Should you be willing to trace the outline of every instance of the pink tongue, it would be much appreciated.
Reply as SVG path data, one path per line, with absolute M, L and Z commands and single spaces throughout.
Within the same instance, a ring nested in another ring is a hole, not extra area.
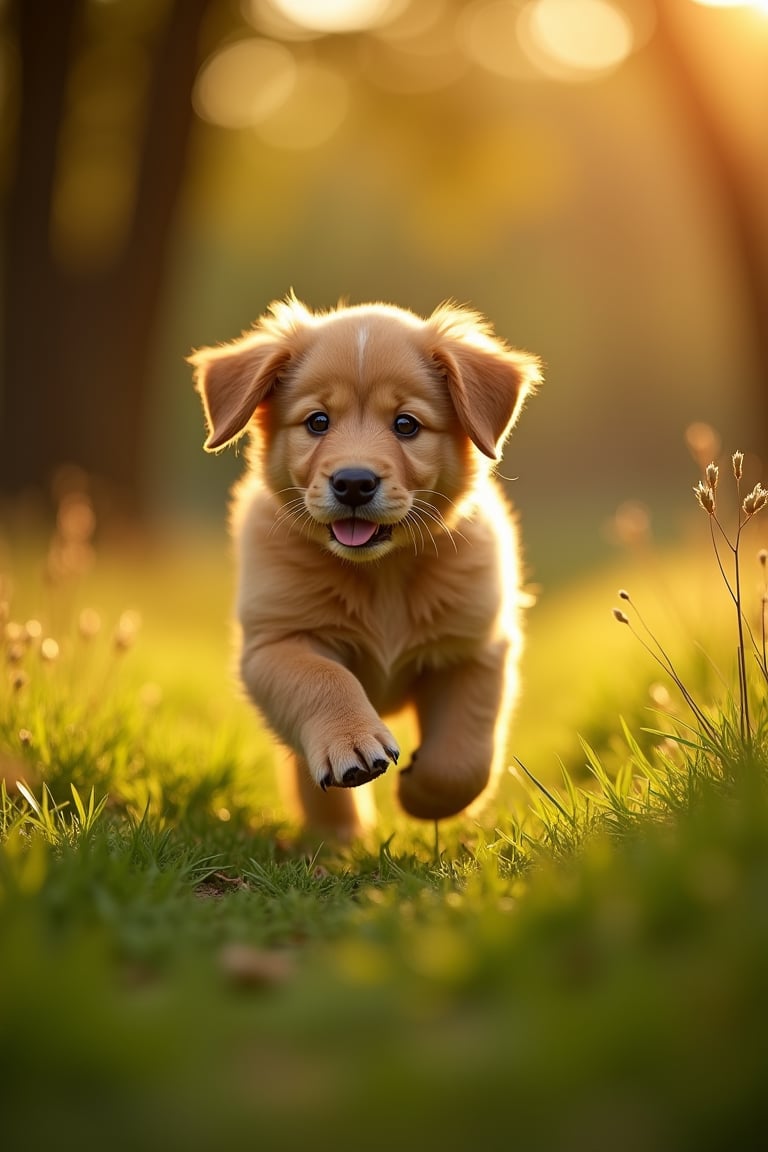
M 332 523 L 331 527 L 333 534 L 337 541 L 346 546 L 355 547 L 363 545 L 370 541 L 377 531 L 378 525 L 365 520 L 349 519 L 344 519 Z

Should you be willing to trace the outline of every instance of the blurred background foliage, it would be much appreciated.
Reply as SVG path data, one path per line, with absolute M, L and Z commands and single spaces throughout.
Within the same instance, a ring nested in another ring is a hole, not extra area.
M 241 467 L 235 453 L 204 457 L 202 420 L 185 357 L 194 346 L 231 339 L 291 288 L 313 308 L 380 298 L 427 313 L 447 297 L 485 311 L 505 339 L 543 356 L 547 382 L 520 422 L 501 470 L 522 513 L 532 580 L 548 584 L 565 579 L 652 526 L 658 536 L 677 534 L 698 473 L 694 458 L 743 448 L 753 483 L 768 458 L 768 102 L 768 3 L 704 0 L 0 0 L 0 184 L 3 205 L 0 412 L 0 512 L 9 529 L 45 516 L 69 490 L 88 485 L 101 528 L 223 525 L 227 489 Z

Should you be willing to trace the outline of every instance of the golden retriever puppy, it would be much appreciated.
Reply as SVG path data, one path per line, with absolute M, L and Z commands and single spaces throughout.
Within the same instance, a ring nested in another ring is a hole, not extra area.
M 314 313 L 293 297 L 273 305 L 251 330 L 230 344 L 199 350 L 190 357 L 207 420 L 209 452 L 250 432 L 249 466 L 233 497 L 232 524 L 239 555 L 238 617 L 241 633 L 240 668 L 244 686 L 273 731 L 294 755 L 298 799 L 308 825 L 349 837 L 361 825 L 357 789 L 396 765 L 401 751 L 383 718 L 412 705 L 420 738 L 409 764 L 398 775 L 399 802 L 414 817 L 438 820 L 461 812 L 486 789 L 500 766 L 516 684 L 521 641 L 518 551 L 515 522 L 492 475 L 503 444 L 540 372 L 537 358 L 504 345 L 477 313 L 450 305 L 440 306 L 427 320 L 388 304 L 372 304 Z

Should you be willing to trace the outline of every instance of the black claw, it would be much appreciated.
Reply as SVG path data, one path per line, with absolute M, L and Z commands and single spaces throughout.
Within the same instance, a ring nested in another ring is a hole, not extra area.
M 371 767 L 355 765 L 345 770 L 342 779 L 343 785 L 349 787 L 357 787 L 375 779 L 383 774 L 387 769 L 389 765 L 389 761 L 379 758 L 374 760 Z
M 385 749 L 387 754 L 393 763 L 397 765 L 399 758 L 400 754 L 398 750 L 390 748 Z
M 379 757 L 373 761 L 370 767 L 363 763 L 357 763 L 344 770 L 340 784 L 338 785 L 331 771 L 327 772 L 320 782 L 320 787 L 324 792 L 330 787 L 340 786 L 345 787 L 358 787 L 382 775 L 389 766 L 389 760 Z M 387 754 L 396 764 L 399 755 L 398 751 L 391 749 L 386 749 Z M 355 749 L 361 760 L 364 759 L 362 753 Z
M 342 778 L 343 785 L 347 787 L 357 787 L 367 782 L 372 777 L 367 769 L 362 768 L 358 765 L 354 765 L 344 771 Z

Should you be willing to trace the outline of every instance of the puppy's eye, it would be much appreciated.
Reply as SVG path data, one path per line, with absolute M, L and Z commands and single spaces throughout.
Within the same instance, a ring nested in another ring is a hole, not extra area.
M 419 431 L 421 426 L 418 420 L 408 413 L 402 413 L 395 417 L 393 424 L 393 429 L 398 436 L 405 438 L 410 438 L 415 436 Z
M 306 428 L 312 433 L 316 435 L 322 435 L 326 433 L 330 426 L 330 418 L 325 412 L 319 411 L 311 414 L 305 421 Z

